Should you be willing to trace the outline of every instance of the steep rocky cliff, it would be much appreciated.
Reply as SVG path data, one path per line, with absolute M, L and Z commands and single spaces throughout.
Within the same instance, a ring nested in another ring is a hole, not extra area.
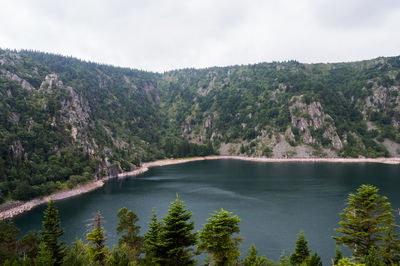
M 191 156 L 212 154 L 215 150 L 222 154 L 277 157 L 316 157 L 333 156 L 358 157 L 400 156 L 400 57 L 382 58 L 358 62 L 334 64 L 302 64 L 295 61 L 202 69 L 184 69 L 159 74 L 86 62 L 77 59 L 37 52 L 0 50 L 0 136 L 2 140 L 0 163 L 0 197 L 5 198 L 27 198 L 48 193 L 64 186 L 71 186 L 103 174 L 135 168 L 140 162 L 169 157 Z

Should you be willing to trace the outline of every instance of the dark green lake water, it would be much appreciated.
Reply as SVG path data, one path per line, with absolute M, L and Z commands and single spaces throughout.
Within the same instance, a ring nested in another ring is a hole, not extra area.
M 311 249 L 318 252 L 326 264 L 334 254 L 335 244 L 331 238 L 340 218 L 338 214 L 344 207 L 348 194 L 355 191 L 361 184 L 371 184 L 380 188 L 380 194 L 388 197 L 394 210 L 400 207 L 400 166 L 368 163 L 263 163 L 234 160 L 212 160 L 153 168 L 146 173 L 137 177 L 111 181 L 98 190 L 72 198 L 57 202 L 62 226 L 65 230 L 65 239 L 69 244 L 77 237 L 84 238 L 88 231 L 87 224 L 99 209 L 105 220 L 105 227 L 110 247 L 116 243 L 118 238 L 115 232 L 117 222 L 116 213 L 122 206 L 132 210 L 139 216 L 142 235 L 147 229 L 147 224 L 150 220 L 152 207 L 156 208 L 160 217 L 166 215 L 170 201 L 174 200 L 177 192 L 192 212 L 196 228 L 199 231 L 212 211 L 222 208 L 231 211 L 242 219 L 240 235 L 245 238 L 241 246 L 243 255 L 253 242 L 262 254 L 277 261 L 283 249 L 288 256 L 293 251 L 297 234 L 302 229 L 305 233 Z M 22 234 L 28 231 L 41 229 L 41 222 L 45 206 L 40 206 L 29 212 L 22 214 L 14 219 Z

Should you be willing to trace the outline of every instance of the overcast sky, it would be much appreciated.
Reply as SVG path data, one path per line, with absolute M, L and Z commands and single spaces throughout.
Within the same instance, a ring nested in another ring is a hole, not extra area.
M 177 68 L 219 66 L 290 60 L 296 60 L 307 63 L 352 61 L 385 56 L 400 55 L 400 0 L 245 0 L 105 0 L 0 0 L 0 48 L 30 49 L 68 55 L 91 61 L 152 71 L 160 72 Z

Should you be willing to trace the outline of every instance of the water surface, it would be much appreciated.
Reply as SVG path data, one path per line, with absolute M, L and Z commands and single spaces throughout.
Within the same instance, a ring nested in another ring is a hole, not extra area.
M 331 238 L 340 218 L 338 214 L 344 207 L 348 194 L 355 191 L 361 184 L 371 184 L 380 188 L 380 193 L 388 197 L 394 209 L 400 208 L 400 166 L 370 163 L 265 163 L 234 160 L 213 160 L 151 168 L 148 172 L 137 177 L 110 181 L 102 188 L 76 197 L 59 201 L 56 204 L 59 209 L 62 226 L 65 230 L 64 238 L 69 244 L 77 237 L 84 238 L 88 231 L 87 224 L 97 211 L 101 212 L 108 238 L 108 245 L 116 244 L 118 239 L 115 230 L 117 222 L 116 212 L 123 207 L 133 210 L 139 217 L 142 235 L 147 229 L 147 224 L 150 220 L 152 207 L 156 208 L 160 217 L 166 214 L 170 202 L 179 194 L 193 214 L 196 230 L 200 230 L 212 212 L 221 208 L 231 211 L 242 219 L 240 235 L 245 238 L 241 246 L 243 255 L 253 242 L 262 254 L 277 261 L 283 249 L 288 256 L 294 249 L 296 236 L 301 229 L 305 232 L 310 248 L 322 256 L 325 265 L 334 254 L 335 244 Z M 41 223 L 45 206 L 40 206 L 15 218 L 15 222 L 22 232 L 41 229 Z

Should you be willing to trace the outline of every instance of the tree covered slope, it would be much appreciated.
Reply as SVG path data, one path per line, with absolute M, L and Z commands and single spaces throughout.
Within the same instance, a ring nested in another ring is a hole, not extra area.
M 254 156 L 295 157 L 330 156 L 357 157 L 400 156 L 400 57 L 383 58 L 351 63 L 327 64 L 302 64 L 294 61 L 279 63 L 264 63 L 252 65 L 178 70 L 160 74 L 85 62 L 77 59 L 39 52 L 0 50 L 0 193 L 1 200 L 10 199 L 26 199 L 50 193 L 56 190 L 92 179 L 93 175 L 99 176 L 133 168 L 142 162 L 168 157 L 201 156 L 216 153 Z

